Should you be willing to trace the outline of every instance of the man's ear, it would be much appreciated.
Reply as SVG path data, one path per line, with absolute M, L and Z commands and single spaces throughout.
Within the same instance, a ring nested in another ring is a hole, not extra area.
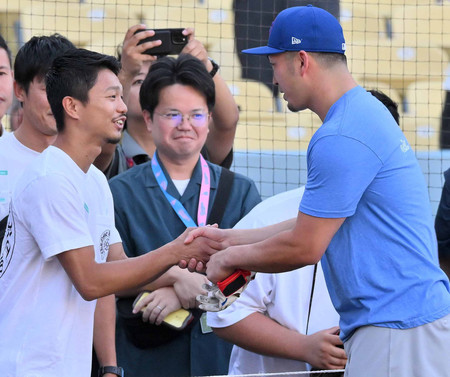
M 147 110 L 143 110 L 142 112 L 145 123 L 147 128 L 149 132 L 152 132 L 152 128 L 153 122 L 151 118 L 150 112 Z
M 298 59 L 300 68 L 300 71 L 302 75 L 307 70 L 308 70 L 310 63 L 310 55 L 308 55 L 308 53 L 302 50 L 300 51 L 299 51 L 296 57 Z
M 79 111 L 81 106 L 81 105 L 80 101 L 73 98 L 74 97 L 67 96 L 65 97 L 64 97 L 62 101 L 62 105 L 67 115 L 68 116 L 74 119 L 79 119 L 80 117 Z
M 20 102 L 24 102 L 24 99 L 26 95 L 26 92 L 24 88 L 19 84 L 15 81 L 14 81 L 13 85 L 14 89 L 14 93 L 16 97 Z

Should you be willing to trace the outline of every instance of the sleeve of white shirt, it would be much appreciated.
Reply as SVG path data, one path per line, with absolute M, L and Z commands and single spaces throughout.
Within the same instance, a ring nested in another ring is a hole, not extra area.
M 219 312 L 207 312 L 207 321 L 209 326 L 219 328 L 226 327 L 232 325 L 255 312 L 266 313 L 268 305 L 274 301 L 274 291 L 273 289 L 276 285 L 277 276 L 273 274 L 257 273 L 254 280 L 250 282 L 239 298 L 234 303 L 224 310 Z M 303 194 L 304 187 L 279 194 L 265 200 L 252 209 L 253 210 L 237 223 L 234 228 L 239 229 L 248 229 L 266 226 L 292 218 L 296 217 L 298 213 L 297 208 Z
M 75 187 L 63 176 L 51 175 L 44 178 L 37 178 L 26 187 L 14 205 L 21 209 L 17 212 L 23 216 L 22 220 L 37 243 L 39 248 L 46 259 L 65 251 L 93 245 L 92 238 L 89 231 L 86 219 L 87 215 L 84 203 Z

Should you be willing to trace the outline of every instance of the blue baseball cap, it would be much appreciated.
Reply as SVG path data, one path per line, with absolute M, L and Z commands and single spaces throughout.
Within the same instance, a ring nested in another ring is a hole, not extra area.
M 327 52 L 344 54 L 346 47 L 342 28 L 337 19 L 330 13 L 320 8 L 315 7 L 311 5 L 288 8 L 280 12 L 274 20 L 270 29 L 269 36 L 268 45 L 244 50 L 241 53 L 260 55 L 270 55 L 290 51 Z

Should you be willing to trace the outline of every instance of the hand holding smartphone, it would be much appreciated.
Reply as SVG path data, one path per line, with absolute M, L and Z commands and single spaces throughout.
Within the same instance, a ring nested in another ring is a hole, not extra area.
M 184 28 L 172 28 L 168 29 L 153 29 L 155 32 L 154 36 L 143 39 L 139 41 L 138 45 L 148 42 L 157 40 L 161 40 L 161 45 L 155 47 L 147 50 L 143 52 L 145 54 L 158 56 L 173 55 L 177 55 L 181 52 L 184 47 L 188 42 L 188 37 L 182 34 Z M 135 32 L 135 34 L 144 31 L 144 29 L 140 29 Z

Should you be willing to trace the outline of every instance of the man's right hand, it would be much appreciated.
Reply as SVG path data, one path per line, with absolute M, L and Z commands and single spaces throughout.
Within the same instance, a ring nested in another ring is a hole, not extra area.
M 139 45 L 138 43 L 145 38 L 151 37 L 155 34 L 154 30 L 146 30 L 146 27 L 143 23 L 138 25 L 135 25 L 128 29 L 123 42 L 121 57 L 122 68 L 121 73 L 131 77 L 133 77 L 138 74 L 144 62 L 151 62 L 156 60 L 156 57 L 148 54 L 144 54 L 144 51 L 155 47 L 161 45 L 162 41 L 158 40 L 147 42 Z M 143 31 L 136 33 L 139 29 Z
M 198 236 L 189 240 L 189 242 L 186 242 L 187 237 L 189 237 L 191 232 L 199 228 L 188 228 L 174 241 L 180 243 L 179 261 L 178 266 L 181 268 L 187 268 L 189 264 L 194 263 L 205 267 L 211 256 L 222 249 L 221 243 L 212 238 Z M 196 269 L 188 269 L 193 273 Z M 201 269 L 196 271 L 199 272 L 205 272 Z M 208 228 L 215 229 L 212 227 L 206 227 Z
M 215 243 L 216 247 L 216 251 L 222 250 L 228 247 L 231 244 L 228 240 L 228 230 L 220 229 L 218 228 L 217 224 L 194 228 L 188 228 L 186 232 L 183 233 L 185 245 L 189 245 L 198 239 L 204 238 L 209 239 Z M 191 257 L 192 258 L 184 259 L 180 260 L 179 264 L 178 264 L 180 268 L 186 268 L 192 272 L 199 272 L 204 273 L 206 270 L 206 262 L 210 259 L 204 260 L 195 258 Z

